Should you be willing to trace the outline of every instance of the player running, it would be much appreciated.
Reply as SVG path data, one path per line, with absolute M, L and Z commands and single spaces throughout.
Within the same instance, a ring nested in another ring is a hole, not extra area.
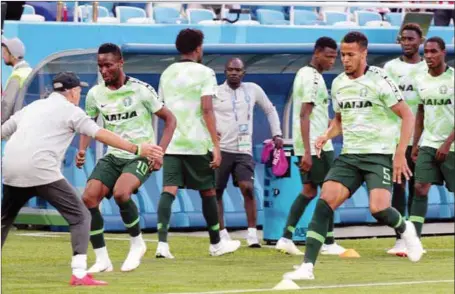
M 134 78 L 126 76 L 123 69 L 124 62 L 120 48 L 116 45 L 107 43 L 100 46 L 98 52 L 98 66 L 104 82 L 93 87 L 86 96 L 86 113 L 95 120 L 100 114 L 106 128 L 126 139 L 137 144 L 144 142 L 155 142 L 155 136 L 152 124 L 153 113 L 165 121 L 165 125 L 159 146 L 165 151 L 172 137 L 176 124 L 175 116 L 158 100 L 156 92 L 151 86 Z M 109 257 L 104 238 L 104 224 L 99 205 L 104 198 L 113 196 L 120 210 L 121 217 L 130 236 L 130 251 L 121 268 L 122 271 L 131 271 L 138 267 L 142 257 L 146 251 L 146 245 L 141 235 L 138 210 L 131 197 L 150 176 L 149 162 L 147 158 L 132 155 L 116 148 L 108 148 L 107 153 L 103 158 L 99 160 L 89 178 L 82 199 L 92 215 L 90 238 L 96 257 L 96 262 L 88 271 L 92 273 L 114 270 Z M 85 162 L 85 153 L 90 141 L 89 137 L 81 137 L 77 161 L 80 168 Z M 152 169 L 156 170 L 161 167 L 162 160 L 154 160 Z
M 441 185 L 445 182 L 447 189 L 455 193 L 455 164 L 454 131 L 454 69 L 446 64 L 445 59 L 446 53 L 444 41 L 438 37 L 431 37 L 424 43 L 424 57 L 428 66 L 429 70 L 417 78 L 417 89 L 420 103 L 418 108 L 412 154 L 414 160 L 416 160 L 415 185 L 416 194 L 412 206 L 409 220 L 414 223 L 418 235 L 420 237 L 428 206 L 428 193 L 432 184 Z M 423 131 L 423 138 L 419 148 L 418 144 Z
M 329 140 L 321 152 L 320 157 L 316 156 L 314 144 L 319 136 L 323 135 L 329 124 L 328 104 L 329 94 L 322 73 L 333 68 L 337 55 L 337 43 L 329 37 L 321 37 L 315 43 L 313 56 L 310 64 L 300 69 L 297 74 L 294 82 L 293 97 L 293 128 L 294 154 L 300 158 L 301 179 L 303 186 L 302 191 L 293 202 L 282 237 L 278 241 L 275 248 L 289 254 L 304 255 L 293 243 L 292 238 L 296 226 L 308 205 L 317 194 L 317 188 L 322 185 L 323 181 L 333 162 L 334 154 L 331 140 Z M 329 227 L 326 238 L 321 250 L 321 254 L 338 255 L 344 252 L 344 248 L 335 243 L 333 231 L 334 227 L 333 214 L 329 221 Z
M 163 183 L 164 188 L 158 206 L 158 234 L 159 242 L 156 254 L 156 258 L 174 258 L 170 251 L 167 240 L 172 204 L 175 199 L 179 188 L 186 188 L 199 191 L 202 201 L 202 212 L 207 223 L 210 241 L 209 252 L 213 257 L 236 251 L 240 246 L 240 241 L 221 240 L 220 236 L 215 185 L 215 169 L 219 167 L 221 160 L 220 145 L 216 130 L 216 122 L 212 102 L 216 93 L 217 81 L 213 70 L 201 64 L 203 54 L 202 47 L 204 35 L 200 30 L 184 29 L 178 35 L 176 41 L 176 47 L 181 55 L 181 60 L 169 66 L 161 75 L 159 89 L 159 95 L 165 104 L 176 115 L 178 124 L 175 134 L 164 157 Z
M 402 50 L 401 56 L 388 62 L 384 65 L 384 69 L 389 77 L 396 83 L 403 94 L 404 98 L 414 115 L 417 113 L 419 101 L 415 79 L 418 75 L 423 73 L 427 70 L 427 66 L 425 62 L 419 54 L 419 47 L 423 42 L 423 34 L 419 25 L 414 23 L 408 23 L 403 26 L 400 33 L 400 43 Z M 411 206 L 414 196 L 414 176 L 411 176 L 408 183 L 409 191 L 407 205 L 405 192 L 406 188 L 406 180 L 404 177 L 401 184 L 395 183 L 393 187 L 392 206 L 399 211 L 404 218 L 406 214 L 406 206 L 409 216 Z M 396 244 L 386 253 L 402 256 L 406 256 L 406 247 L 399 233 L 395 230 L 396 236 Z M 406 150 L 406 158 L 408 166 L 413 174 L 415 165 L 411 158 L 412 140 L 411 139 Z M 397 140 L 399 135 L 399 120 L 397 120 Z

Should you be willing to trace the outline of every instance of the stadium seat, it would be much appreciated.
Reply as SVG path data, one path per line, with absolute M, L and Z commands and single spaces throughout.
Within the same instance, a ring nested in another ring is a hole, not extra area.
M 294 10 L 303 10 L 316 12 L 318 8 L 317 7 L 305 6 L 294 6 L 294 8 L 293 6 Z
M 32 15 L 36 14 L 35 13 L 35 9 L 34 7 L 30 5 L 24 4 L 23 6 L 24 10 L 23 8 L 23 14 Z
M 358 24 L 356 22 L 348 21 L 341 21 L 340 22 L 336 22 L 332 25 L 334 26 L 341 27 L 358 27 Z
M 115 8 L 115 12 L 116 16 L 120 21 L 122 23 L 127 23 L 129 20 L 134 19 L 138 19 L 138 21 L 142 21 L 139 19 L 142 19 L 147 18 L 145 10 L 141 8 L 135 7 L 122 6 L 118 6 L 116 7 Z M 141 20 L 144 21 L 146 20 Z
M 347 21 L 349 20 L 349 16 L 348 14 L 344 12 L 332 11 L 326 11 L 322 13 L 323 19 L 324 22 L 328 25 L 333 25 L 337 22 L 342 22 Z
M 116 23 L 120 23 L 120 20 L 118 18 L 114 17 L 101 17 L 97 19 L 97 23 L 109 23 L 111 24 Z
M 93 15 L 93 6 L 91 5 L 81 5 L 83 6 L 78 6 L 78 14 L 79 20 L 84 19 L 88 19 L 90 23 L 91 22 Z M 109 13 L 108 9 L 102 6 L 98 6 L 98 18 L 103 18 L 111 16 L 109 14 Z
M 251 14 L 240 13 L 239 16 L 238 21 L 248 21 L 252 20 Z M 237 18 L 237 14 L 235 13 L 224 13 L 226 14 L 222 17 L 228 19 L 232 21 L 236 20 Z
M 380 14 L 375 12 L 365 11 L 356 11 L 354 12 L 355 16 L 355 20 L 359 26 L 365 26 L 367 22 L 374 21 L 382 21 L 382 18 Z
M 385 21 L 368 21 L 365 25 L 365 26 L 370 27 L 391 27 L 391 24 L 389 22 Z
M 20 19 L 20 21 L 27 22 L 45 22 L 45 17 L 37 14 L 23 14 Z
M 162 6 L 158 6 L 153 8 L 153 17 L 155 21 L 155 23 L 160 24 L 175 24 L 186 23 L 185 19 L 181 18 L 180 13 L 181 12 L 173 7 Z
M 257 9 L 261 9 L 272 10 L 282 12 L 284 13 L 285 11 L 285 7 L 283 6 L 271 6 L 265 5 L 263 6 L 258 6 Z
M 318 15 L 314 12 L 313 11 L 297 9 L 293 11 L 294 15 L 294 24 L 297 25 L 310 25 L 321 24 L 322 22 L 318 19 Z
M 283 12 L 278 11 L 274 10 L 263 9 L 259 9 L 256 11 L 258 20 L 261 24 L 266 25 L 288 25 L 289 21 L 285 19 L 285 16 Z
M 390 12 L 392 13 L 387 13 L 385 16 L 385 20 L 389 22 L 392 26 L 401 26 L 403 18 L 403 13 L 395 12 Z
M 240 20 L 232 24 L 235 25 L 259 25 L 261 24 L 257 21 L 251 20 Z
M 188 21 L 191 24 L 197 24 L 201 22 L 202 21 L 208 20 L 212 20 L 217 17 L 216 16 L 214 12 L 210 10 L 206 9 L 186 9 Z
M 205 25 L 220 25 L 224 23 L 223 21 L 219 20 L 203 20 L 198 23 L 198 24 Z

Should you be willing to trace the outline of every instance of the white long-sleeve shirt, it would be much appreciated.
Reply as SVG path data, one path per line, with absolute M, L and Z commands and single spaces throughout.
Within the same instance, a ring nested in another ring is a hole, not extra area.
M 2 139 L 10 137 L 6 144 L 3 161 L 3 179 L 4 184 L 16 187 L 30 187 L 48 184 L 64 178 L 61 169 L 61 162 L 76 133 L 79 133 L 94 137 L 100 128 L 93 120 L 88 117 L 82 109 L 71 103 L 62 95 L 54 92 L 47 99 L 37 100 L 16 113 L 2 125 Z
M 216 118 L 217 128 L 217 132 L 221 135 L 220 146 L 220 150 L 232 153 L 245 153 L 251 155 L 252 150 L 246 151 L 239 151 L 238 140 L 240 132 L 239 127 L 242 125 L 248 125 L 249 140 L 252 141 L 253 121 L 253 111 L 256 104 L 260 106 L 266 115 L 270 125 L 272 136 L 282 135 L 279 117 L 276 109 L 267 96 L 261 87 L 254 83 L 248 82 L 241 83 L 240 87 L 233 91 L 226 82 L 217 87 L 216 99 L 213 100 L 213 105 Z

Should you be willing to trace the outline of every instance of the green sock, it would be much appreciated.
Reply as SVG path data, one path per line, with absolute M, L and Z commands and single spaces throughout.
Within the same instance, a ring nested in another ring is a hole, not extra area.
M 304 259 L 304 263 L 311 263 L 314 265 L 318 256 L 320 250 L 325 240 L 325 236 L 327 235 L 330 218 L 333 214 L 333 210 L 331 208 L 325 200 L 319 199 L 316 205 L 316 209 L 315 210 L 306 235 L 306 247 Z
M 94 208 L 89 208 L 89 211 L 91 215 L 90 241 L 94 249 L 105 247 L 104 232 L 104 221 L 100 211 L 98 207 Z
M 404 232 L 406 228 L 406 225 L 403 218 L 400 214 L 395 208 L 389 207 L 389 208 L 373 214 L 373 217 L 377 219 L 378 221 L 379 222 L 395 229 L 400 234 Z
M 404 187 L 400 184 L 394 184 L 393 190 L 392 201 L 392 207 L 396 209 L 400 214 L 403 218 L 405 216 L 406 210 L 406 200 L 405 191 Z M 396 239 L 401 239 L 401 234 L 396 230 L 395 229 Z
M 131 237 L 135 237 L 139 235 L 141 233 L 140 229 L 140 225 L 139 223 L 140 219 L 137 206 L 136 205 L 132 199 L 131 198 L 127 201 L 122 203 L 117 203 L 120 209 L 120 214 L 124 223 L 125 227 L 126 227 L 128 232 Z
M 172 194 L 164 191 L 161 195 L 160 200 L 158 206 L 158 222 L 157 226 L 158 236 L 159 242 L 167 242 L 167 238 L 170 220 L 172 209 L 172 204 L 176 197 Z
M 325 240 L 324 244 L 329 245 L 331 245 L 335 243 L 334 236 L 334 218 L 333 213 L 329 220 L 328 231 Z
M 416 195 L 413 200 L 411 211 L 409 219 L 414 225 L 416 229 L 417 234 L 420 238 L 422 230 L 422 229 L 427 211 L 428 205 L 428 199 L 427 195 L 422 196 L 418 195 Z
M 294 201 L 291 207 L 287 220 L 286 226 L 283 233 L 282 237 L 289 239 L 292 239 L 294 231 L 295 231 L 295 227 L 303 214 L 307 206 L 311 201 L 312 199 L 304 196 L 303 194 L 299 194 L 297 198 Z
M 202 196 L 202 209 L 204 217 L 207 223 L 210 241 L 210 244 L 217 244 L 220 242 L 219 229 L 220 228 L 218 218 L 218 209 L 217 204 L 216 195 L 211 196 Z

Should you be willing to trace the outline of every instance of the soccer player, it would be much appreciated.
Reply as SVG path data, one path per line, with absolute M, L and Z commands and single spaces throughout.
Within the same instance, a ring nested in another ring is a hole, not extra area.
M 61 173 L 61 163 L 70 144 L 76 133 L 85 134 L 94 138 L 99 141 L 129 153 L 156 159 L 162 158 L 162 148 L 144 142 L 137 145 L 129 142 L 117 135 L 100 127 L 93 121 L 78 107 L 80 99 L 81 86 L 85 86 L 73 72 L 63 72 L 56 75 L 53 80 L 53 86 L 54 92 L 46 99 L 36 101 L 25 107 L 14 115 L 2 125 L 2 139 L 11 137 L 6 144 L 3 162 L 3 195 L 1 211 L 1 246 L 3 246 L 13 222 L 21 208 L 33 197 L 37 196 L 44 199 L 54 206 L 69 224 L 73 255 L 71 264 L 72 270 L 71 285 L 106 285 L 106 282 L 94 280 L 87 272 L 87 249 L 89 240 L 90 214 L 74 190 Z
M 404 25 L 400 33 L 399 39 L 403 54 L 399 57 L 390 61 L 385 64 L 384 69 L 388 76 L 396 83 L 403 94 L 404 98 L 414 115 L 417 113 L 417 109 L 419 102 L 415 80 L 416 76 L 426 71 L 427 67 L 425 62 L 419 54 L 419 47 L 423 42 L 423 34 L 419 24 L 409 23 Z M 406 206 L 406 195 L 405 197 L 406 181 L 403 177 L 401 184 L 395 183 L 393 187 L 392 203 L 392 207 L 398 210 L 403 217 L 406 215 L 406 207 L 410 213 L 411 204 L 414 197 L 414 176 L 411 176 L 408 184 L 409 188 L 408 201 Z M 393 248 L 387 251 L 388 254 L 392 254 L 402 256 L 406 256 L 406 247 L 400 233 L 395 230 L 396 236 L 396 242 Z M 407 163 L 412 173 L 414 173 L 414 163 L 411 158 L 412 138 L 406 150 L 406 157 Z M 397 120 L 397 138 L 399 130 L 398 127 L 400 125 Z
M 321 185 L 333 162 L 334 154 L 331 140 L 329 140 L 321 152 L 320 157 L 316 156 L 314 144 L 319 136 L 323 135 L 329 124 L 328 104 L 329 106 L 329 94 L 322 73 L 332 68 L 337 56 L 337 43 L 329 37 L 321 37 L 315 43 L 313 56 L 309 64 L 300 69 L 295 77 L 293 89 L 293 130 L 294 154 L 300 158 L 301 179 L 303 187 L 301 192 L 294 201 L 291 207 L 283 234 L 276 244 L 276 249 L 294 255 L 304 255 L 293 243 L 292 238 L 296 226 L 308 205 L 317 194 L 317 188 Z M 333 215 L 329 219 L 328 231 L 320 254 L 338 255 L 344 252 L 344 248 L 335 243 L 333 234 L 334 224 Z
M 455 193 L 455 170 L 454 125 L 454 68 L 448 66 L 445 61 L 446 52 L 444 41 L 438 37 L 431 37 L 424 43 L 424 57 L 429 69 L 427 72 L 417 77 L 417 89 L 420 102 L 416 118 L 416 125 L 412 152 L 413 160 L 417 158 L 415 170 L 415 189 L 416 194 L 412 206 L 409 220 L 413 222 L 420 237 L 428 205 L 428 193 L 432 184 L 441 185 L 445 182 L 447 189 Z M 419 148 L 418 145 L 423 131 L 423 138 Z
M 328 140 L 343 133 L 343 147 L 341 155 L 337 158 L 326 177 L 322 188 L 321 197 L 317 202 L 315 211 L 307 233 L 306 248 L 304 261 L 299 268 L 284 275 L 285 279 L 299 280 L 314 279 L 313 268 L 327 232 L 329 222 L 334 210 L 352 195 L 365 180 L 369 191 L 370 211 L 379 222 L 398 230 L 406 244 L 409 260 L 418 261 L 421 257 L 423 249 L 413 224 L 409 221 L 404 221 L 399 212 L 390 206 L 391 199 L 392 181 L 401 183 L 402 174 L 408 179 L 411 174 L 406 162 L 405 151 L 413 130 L 414 116 L 402 97 L 401 93 L 396 85 L 381 68 L 367 66 L 367 52 L 368 40 L 361 32 L 349 32 L 341 41 L 341 58 L 345 71 L 335 79 L 332 86 L 332 95 L 335 118 L 324 135 L 318 138 L 316 142 L 317 154 L 320 155 L 321 149 Z M 394 139 L 396 122 L 389 109 L 402 119 L 400 141 L 397 148 Z M 391 172 L 393 165 L 393 176 Z
M 165 121 L 163 135 L 159 144 L 165 151 L 172 137 L 176 124 L 175 117 L 159 100 L 155 91 L 151 86 L 134 78 L 126 76 L 123 69 L 124 61 L 119 47 L 114 44 L 107 43 L 100 46 L 98 52 L 98 66 L 104 82 L 93 87 L 86 96 L 86 113 L 95 120 L 100 114 L 106 128 L 136 144 L 144 142 L 154 142 L 155 138 L 152 122 L 153 113 Z M 138 267 L 147 249 L 140 230 L 138 209 L 131 197 L 148 178 L 150 174 L 150 169 L 156 170 L 161 167 L 162 160 L 154 160 L 149 169 L 149 161 L 145 158 L 130 154 L 116 148 L 108 148 L 107 153 L 103 158 L 99 160 L 89 178 L 82 199 L 92 215 L 90 238 L 96 257 L 96 262 L 88 271 L 92 273 L 107 271 L 112 271 L 113 267 L 105 244 L 103 218 L 98 206 L 104 197 L 113 197 L 120 209 L 120 215 L 130 236 L 130 251 L 121 268 L 122 271 L 131 271 Z M 81 137 L 77 161 L 80 168 L 85 162 L 85 153 L 90 141 L 88 137 Z
M 220 167 L 216 171 L 216 192 L 217 196 L 221 239 L 231 240 L 228 232 L 224 225 L 223 194 L 230 176 L 232 174 L 235 186 L 239 187 L 243 196 L 248 225 L 247 243 L 250 248 L 261 248 L 257 235 L 256 224 L 256 199 L 254 193 L 254 163 L 252 155 L 253 110 L 256 104 L 261 107 L 268 119 L 276 148 L 282 148 L 283 143 L 279 117 L 275 108 L 261 87 L 254 83 L 242 82 L 245 75 L 244 62 L 238 58 L 230 58 L 225 67 L 226 82 L 218 86 L 216 97 L 213 102 L 217 125 L 217 130 L 221 137 L 220 144 L 222 159 Z
M 179 188 L 186 188 L 199 191 L 202 201 L 202 212 L 207 223 L 210 240 L 209 252 L 213 257 L 235 251 L 240 247 L 240 241 L 220 240 L 215 184 L 215 169 L 220 166 L 221 160 L 220 145 L 216 130 L 216 121 L 214 113 L 212 100 L 216 93 L 217 81 L 213 70 L 201 64 L 203 54 L 202 47 L 204 35 L 201 31 L 192 29 L 185 29 L 180 31 L 176 39 L 176 48 L 181 55 L 181 60 L 169 66 L 161 75 L 159 87 L 159 95 L 165 104 L 177 117 L 177 128 L 170 144 L 165 154 L 163 169 L 163 190 L 158 206 L 158 237 L 159 241 L 156 253 L 156 258 L 174 258 L 169 249 L 167 238 L 172 206 Z

